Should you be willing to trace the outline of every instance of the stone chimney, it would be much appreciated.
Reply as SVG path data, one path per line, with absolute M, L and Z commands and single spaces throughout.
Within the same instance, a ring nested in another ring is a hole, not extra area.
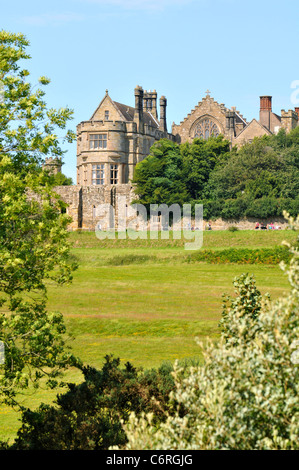
M 234 111 L 233 110 L 231 111 L 226 112 L 226 128 L 231 138 L 233 138 L 235 135 L 235 124 L 236 116 Z
M 134 91 L 135 97 L 135 104 L 134 121 L 137 125 L 137 131 L 143 133 L 144 129 L 143 116 L 143 90 L 141 86 L 137 86 Z
M 272 96 L 261 96 L 260 99 L 260 123 L 268 129 L 270 130 L 271 126 L 271 122 L 272 104 Z
M 157 106 L 157 93 L 155 89 L 154 91 L 150 92 L 151 106 L 151 113 L 155 119 L 158 119 Z
M 160 101 L 160 128 L 163 132 L 167 132 L 166 112 L 167 101 L 165 97 L 166 96 L 161 96 Z
M 157 94 L 156 90 L 152 91 L 151 90 L 147 91 L 144 91 L 143 102 L 143 112 L 147 112 L 151 113 L 154 118 L 158 120 L 157 105 Z
M 149 98 L 149 96 L 147 91 L 144 91 L 143 98 L 143 112 L 147 112 L 148 110 L 149 102 L 148 104 Z
M 299 120 L 299 107 L 295 107 L 295 112 L 297 113 L 298 117 L 298 122 Z

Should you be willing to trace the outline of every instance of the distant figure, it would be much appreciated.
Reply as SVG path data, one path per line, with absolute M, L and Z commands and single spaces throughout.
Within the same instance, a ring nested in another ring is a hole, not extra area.
M 255 226 L 255 230 L 258 230 L 260 227 L 259 222 L 256 222 Z
M 261 230 L 266 230 L 267 228 L 262 222 L 260 229 L 261 227 Z
M 212 228 L 210 222 L 208 222 L 207 225 L 207 230 L 212 230 Z

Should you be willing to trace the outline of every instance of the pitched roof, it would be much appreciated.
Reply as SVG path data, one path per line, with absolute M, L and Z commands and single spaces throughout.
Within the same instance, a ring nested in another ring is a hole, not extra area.
M 135 108 L 113 101 L 114 104 L 121 113 L 127 122 L 128 121 L 133 121 L 134 119 Z M 158 128 L 159 124 L 157 120 L 150 114 L 152 113 L 144 112 L 143 110 L 143 119 L 145 124 Z
M 241 134 L 246 133 L 246 132 L 249 128 L 255 124 L 256 124 L 262 128 L 265 132 L 265 133 L 269 135 L 273 133 L 272 132 L 258 121 L 257 121 L 254 117 L 241 131 L 236 137 L 235 139 L 237 139 L 239 138 Z

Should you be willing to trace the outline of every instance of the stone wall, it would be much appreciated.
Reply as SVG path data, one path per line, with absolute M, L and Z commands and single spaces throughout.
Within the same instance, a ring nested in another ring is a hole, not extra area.
M 279 227 L 283 229 L 287 228 L 288 222 L 282 217 L 275 217 L 271 218 L 264 219 L 258 218 L 246 218 L 239 220 L 225 220 L 221 219 L 206 221 L 204 221 L 204 228 L 207 229 L 207 224 L 209 222 L 213 230 L 217 231 L 218 230 L 227 230 L 231 227 L 236 227 L 240 230 L 254 230 L 257 221 L 260 225 L 263 224 L 266 226 L 273 223 L 275 227 Z
M 96 226 L 101 220 L 105 220 L 105 224 L 102 228 L 109 228 L 107 224 L 107 213 L 112 207 L 114 212 L 116 221 L 118 217 L 118 201 L 120 197 L 125 203 L 129 207 L 135 197 L 133 191 L 132 185 L 128 184 L 120 185 L 78 186 L 60 186 L 55 188 L 56 192 L 67 205 L 67 213 L 73 220 L 69 227 L 70 230 L 94 230 Z M 110 218 L 110 228 L 116 224 Z
M 69 227 L 70 230 L 81 230 L 92 231 L 99 223 L 103 231 L 109 228 L 118 228 L 118 219 L 125 217 L 127 225 L 135 217 L 130 205 L 136 198 L 131 184 L 124 184 L 122 185 L 80 186 L 64 186 L 56 187 L 55 190 L 68 205 L 67 212 L 73 220 Z M 282 217 L 276 217 L 271 219 L 249 218 L 238 220 L 225 220 L 221 219 L 204 221 L 203 226 L 207 230 L 207 223 L 211 224 L 212 230 L 216 231 L 221 230 L 227 230 L 232 226 L 236 227 L 240 230 L 254 230 L 257 221 L 266 226 L 272 223 L 277 227 L 285 229 L 289 223 Z M 114 217 L 108 217 L 109 210 L 113 211 Z

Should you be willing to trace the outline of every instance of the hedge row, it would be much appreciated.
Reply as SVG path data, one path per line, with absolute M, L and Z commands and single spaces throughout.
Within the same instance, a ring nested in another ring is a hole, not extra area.
M 277 248 L 245 249 L 239 249 L 231 248 L 217 251 L 209 250 L 201 250 L 193 253 L 187 257 L 187 262 L 206 262 L 214 264 L 234 263 L 239 264 L 270 264 L 274 265 L 279 263 L 282 261 L 288 263 L 290 259 L 290 253 L 286 247 L 275 247 Z
M 238 220 L 245 217 L 251 217 L 265 219 L 265 218 L 282 216 L 285 209 L 291 216 L 296 217 L 299 213 L 299 198 L 293 199 L 278 199 L 271 197 L 264 197 L 253 200 L 241 197 L 237 199 L 220 200 L 205 200 L 195 201 L 195 203 L 203 203 L 204 219 L 212 219 L 221 218 L 225 220 L 231 219 Z

